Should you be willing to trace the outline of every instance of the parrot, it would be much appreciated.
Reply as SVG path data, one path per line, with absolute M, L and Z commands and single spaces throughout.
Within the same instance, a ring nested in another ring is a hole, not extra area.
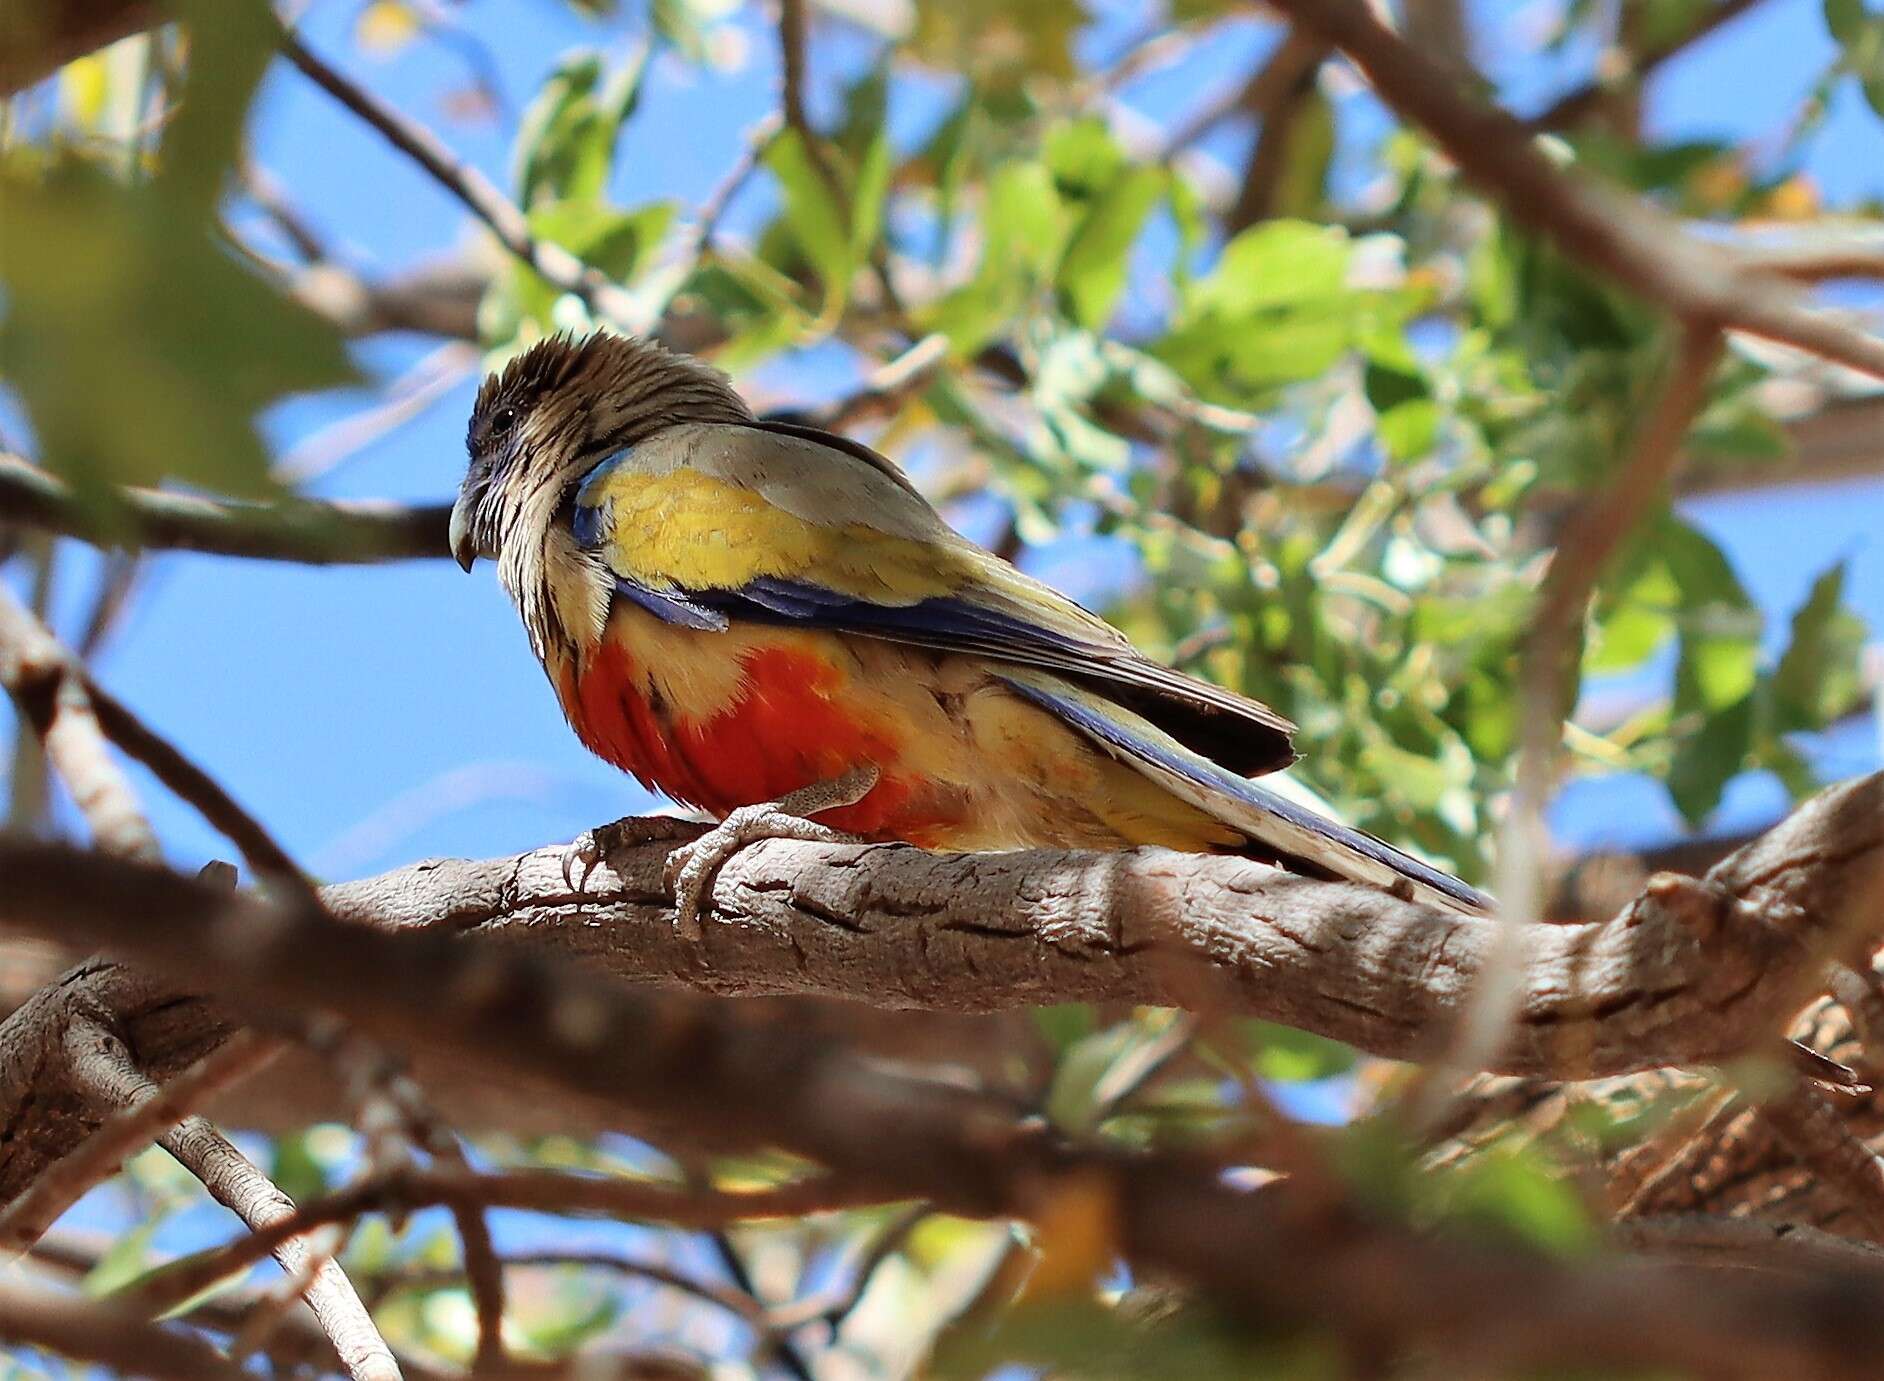
M 1485 912 L 1491 901 L 1461 880 L 1254 781 L 1294 763 L 1293 724 L 1264 705 L 1146 658 L 1114 626 L 953 530 L 892 461 L 855 440 L 794 422 L 760 419 L 717 367 L 653 341 L 604 330 L 542 338 L 482 381 L 467 432 L 468 468 L 450 515 L 449 546 L 462 568 L 492 559 L 572 731 L 592 753 L 668 797 L 711 814 L 720 824 L 669 858 L 678 926 L 697 937 L 715 873 L 738 850 L 761 838 L 900 842 L 940 851 L 1163 848 L 1246 855 L 1306 876 L 1354 881 L 1455 911 Z M 587 835 L 571 848 L 586 880 L 598 847 Z

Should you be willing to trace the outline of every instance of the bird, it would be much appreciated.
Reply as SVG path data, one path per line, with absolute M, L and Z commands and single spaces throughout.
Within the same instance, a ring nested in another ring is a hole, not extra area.
M 1242 853 L 1307 876 L 1355 881 L 1458 912 L 1485 912 L 1491 900 L 1460 880 L 1253 780 L 1294 763 L 1293 724 L 1267 706 L 1144 657 L 1114 626 L 953 530 L 890 459 L 846 436 L 755 415 L 725 374 L 701 359 L 610 330 L 544 337 L 482 381 L 467 432 L 468 467 L 449 519 L 450 550 L 465 570 L 492 559 L 570 726 L 586 748 L 649 787 L 720 822 L 668 859 L 679 928 L 697 938 L 715 874 L 737 850 L 760 838 L 896 841 L 941 851 L 1158 846 L 1193 852 Z M 571 847 L 586 880 L 599 848 L 591 833 Z

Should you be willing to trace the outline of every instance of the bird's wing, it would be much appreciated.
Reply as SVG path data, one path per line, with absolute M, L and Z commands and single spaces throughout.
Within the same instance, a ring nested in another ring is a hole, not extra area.
M 1145 659 L 1114 627 L 953 532 L 887 460 L 855 442 L 795 426 L 703 424 L 675 427 L 605 460 L 585 477 L 567 519 L 578 545 L 599 555 L 614 576 L 616 593 L 670 623 L 707 631 L 743 621 L 844 632 L 1050 670 L 1127 707 L 1218 764 L 1241 775 L 1272 771 L 1293 761 L 1290 722 L 1256 702 Z
M 1287 796 L 1231 772 L 1189 748 L 1158 726 L 1105 698 L 1049 673 L 1018 667 L 1001 677 L 1011 690 L 1075 730 L 1107 754 L 1137 770 L 1174 795 L 1244 834 L 1260 851 L 1298 871 L 1365 883 L 1452 910 L 1475 913 L 1491 911 L 1492 899 L 1463 882 L 1370 835 L 1354 830 Z

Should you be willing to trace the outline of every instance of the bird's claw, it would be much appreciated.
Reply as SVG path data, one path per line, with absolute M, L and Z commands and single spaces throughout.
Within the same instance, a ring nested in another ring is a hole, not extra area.
M 562 858 L 562 876 L 566 886 L 578 896 L 584 892 L 590 876 L 603 859 L 604 853 L 597 839 L 597 830 L 587 830 L 565 847 Z
M 735 808 L 715 827 L 669 853 L 664 868 L 664 881 L 674 894 L 676 928 L 685 939 L 695 942 L 703 938 L 703 915 L 709 904 L 711 887 L 722 868 L 744 847 L 768 838 L 821 843 L 857 843 L 856 837 L 804 817 L 808 815 L 857 803 L 876 784 L 879 774 L 875 768 L 863 768 L 833 780 L 794 791 L 778 801 Z
M 680 837 L 696 827 L 686 821 L 663 816 L 649 817 L 626 817 L 584 832 L 564 848 L 562 859 L 562 875 L 566 886 L 577 895 L 584 893 L 591 875 L 617 851 Z

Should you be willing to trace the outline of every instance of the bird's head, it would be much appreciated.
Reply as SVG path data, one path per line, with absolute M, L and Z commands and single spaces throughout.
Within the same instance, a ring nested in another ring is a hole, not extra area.
M 469 466 L 450 518 L 452 555 L 468 571 L 478 557 L 496 558 L 520 525 L 553 513 L 589 470 L 613 453 L 683 422 L 748 422 L 753 416 L 723 373 L 700 361 L 656 344 L 600 330 L 580 340 L 562 333 L 535 344 L 485 379 L 475 403 L 467 435 Z

